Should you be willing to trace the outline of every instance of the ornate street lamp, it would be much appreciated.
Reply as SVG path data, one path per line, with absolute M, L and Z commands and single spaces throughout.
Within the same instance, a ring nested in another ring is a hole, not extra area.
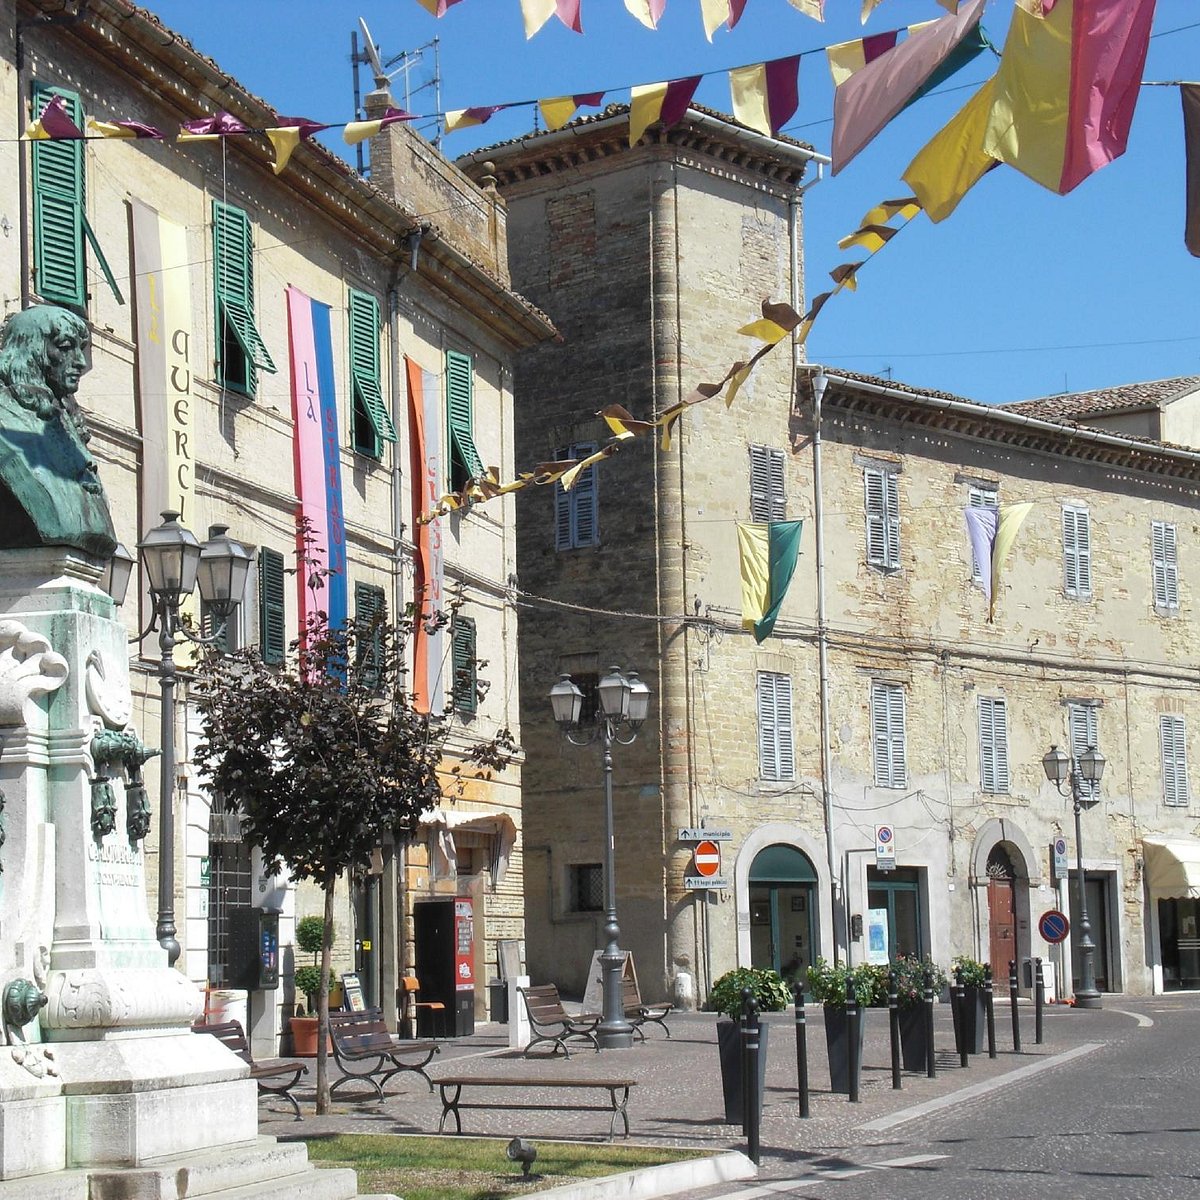
M 110 559 L 105 567 L 100 580 L 100 588 L 110 597 L 118 608 L 123 604 L 136 560 L 123 543 L 118 542 Z
M 593 729 L 584 731 L 580 721 L 584 695 L 567 674 L 562 675 L 549 694 L 555 720 L 565 738 L 576 746 L 588 745 L 598 738 L 602 739 L 605 807 L 605 869 L 606 909 L 604 931 L 607 943 L 600 957 L 603 982 L 602 1020 L 597 1030 L 599 1048 L 629 1048 L 633 1043 L 633 1028 L 625 1017 L 622 988 L 623 951 L 619 948 L 619 929 L 616 907 L 612 766 L 612 746 L 614 741 L 626 746 L 635 740 L 649 710 L 650 689 L 634 670 L 624 674 L 614 665 L 600 681 L 597 688 L 599 705 Z
M 159 822 L 158 917 L 155 934 L 167 953 L 170 966 L 180 957 L 174 918 L 174 831 L 175 737 L 174 702 L 177 673 L 174 652 L 179 636 L 203 645 L 216 640 L 243 596 L 251 559 L 246 549 L 226 536 L 226 526 L 212 526 L 210 539 L 202 547 L 192 532 L 179 524 L 177 511 L 163 512 L 163 523 L 148 532 L 138 546 L 152 605 L 152 620 L 137 640 L 158 629 L 160 654 L 159 677 L 161 692 L 161 785 Z M 209 638 L 188 633 L 180 623 L 180 606 L 199 583 L 200 596 L 221 622 L 221 628 Z M 117 581 L 116 555 L 110 578 Z M 110 593 L 119 604 L 114 588 Z
M 1076 1007 L 1095 1009 L 1102 1008 L 1102 998 L 1095 981 L 1094 961 L 1095 947 L 1092 938 L 1086 900 L 1081 827 L 1081 811 L 1091 797 L 1085 797 L 1082 782 L 1093 786 L 1101 781 L 1107 760 L 1094 746 L 1090 746 L 1078 757 L 1068 755 L 1053 745 L 1042 761 L 1045 773 L 1060 795 L 1067 795 L 1062 786 L 1065 781 L 1069 783 L 1069 793 L 1073 803 L 1077 858 L 1077 880 L 1079 919 L 1080 987 L 1074 991 Z

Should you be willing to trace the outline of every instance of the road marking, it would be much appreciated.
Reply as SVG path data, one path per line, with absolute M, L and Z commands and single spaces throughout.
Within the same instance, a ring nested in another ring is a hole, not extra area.
M 915 1155 L 868 1164 L 846 1164 L 831 1166 L 814 1163 L 809 1174 L 789 1179 L 765 1182 L 741 1191 L 728 1193 L 713 1200 L 764 1200 L 769 1197 L 822 1183 L 834 1182 L 866 1174 L 872 1171 L 883 1171 L 903 1168 L 947 1158 L 947 1155 Z
M 901 1168 L 913 1166 L 950 1157 L 946 1155 L 930 1154 L 932 1155 L 916 1155 L 869 1164 L 875 1169 L 888 1168 Z
M 1135 1019 L 1139 1027 L 1152 1027 L 1154 1023 L 1153 1019 L 1143 1014 L 1126 1010 L 1121 1010 L 1113 1008 L 1108 1010 L 1119 1015 L 1124 1015 Z
M 943 1110 L 987 1093 L 1001 1086 L 1021 1081 L 1101 1048 L 1101 1043 L 1086 1043 L 1065 1052 L 1045 1058 L 1010 1072 L 937 1098 L 870 1121 L 857 1128 L 863 1131 L 883 1131 L 905 1122 Z

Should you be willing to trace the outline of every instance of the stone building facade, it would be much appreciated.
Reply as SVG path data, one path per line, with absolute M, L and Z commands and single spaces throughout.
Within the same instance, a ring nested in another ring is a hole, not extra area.
M 62 303 L 86 318 L 91 332 L 91 369 L 79 393 L 119 537 L 131 549 L 169 507 L 203 540 L 210 526 L 223 525 L 253 552 L 257 566 L 228 637 L 278 657 L 298 632 L 303 591 L 294 572 L 298 504 L 341 510 L 346 615 L 350 620 L 380 608 L 400 615 L 414 599 L 415 516 L 471 454 L 512 469 L 512 356 L 554 332 L 548 320 L 509 287 L 502 205 L 405 129 L 376 137 L 374 153 L 387 160 L 403 151 L 422 157 L 430 184 L 398 198 L 359 176 L 316 142 L 304 143 L 277 177 L 265 135 L 176 141 L 181 123 L 225 112 L 257 132 L 279 123 L 272 109 L 145 11 L 121 0 L 98 0 L 76 12 L 39 0 L 18 0 L 16 18 L 0 32 L 0 95 L 15 132 L 0 149 L 6 179 L 0 263 L 5 313 L 40 302 Z M 425 899 L 462 897 L 473 919 L 476 995 L 482 1013 L 485 979 L 496 971 L 497 942 L 524 934 L 523 875 L 519 848 L 521 773 L 518 765 L 494 779 L 470 779 L 464 796 L 447 798 L 404 846 L 390 846 L 340 903 L 335 955 L 340 969 L 361 971 L 368 995 L 395 1020 L 397 982 L 423 954 L 414 940 L 414 911 Z M 190 765 L 198 727 L 185 678 L 177 698 L 176 915 L 184 971 L 200 983 L 229 987 L 231 910 L 252 907 L 281 910 L 281 987 L 251 996 L 250 1018 L 259 1051 L 269 1051 L 292 1004 L 292 917 L 319 910 L 320 898 L 268 875 Z M 433 647 L 427 685 L 452 714 L 447 773 L 476 736 L 520 727 L 516 703 L 516 615 L 507 586 L 516 565 L 511 500 L 444 522 L 437 529 L 445 603 L 455 605 L 455 623 Z M 150 618 L 149 601 L 136 575 L 123 611 L 131 639 L 136 726 L 147 744 L 160 744 L 156 637 L 135 640 Z M 76 123 L 138 121 L 164 131 L 163 140 L 19 141 L 15 136 L 57 94 Z M 325 470 L 341 472 L 337 493 L 300 495 L 295 404 L 314 404 L 308 365 L 323 376 Z M 421 381 L 426 459 L 414 464 L 414 379 Z M 145 369 L 169 325 L 166 381 L 157 388 Z M 312 313 L 315 349 L 305 355 L 297 329 Z M 451 666 L 453 648 L 471 668 L 465 687 Z M 156 819 L 146 849 L 151 880 L 158 852 Z M 440 444 L 440 462 L 426 481 L 426 466 Z M 156 814 L 158 785 L 153 765 L 148 774 Z
M 603 932 L 600 763 L 560 741 L 545 695 L 564 670 L 586 687 L 611 663 L 637 668 L 652 687 L 653 718 L 634 745 L 616 750 L 616 873 L 622 946 L 633 952 L 643 991 L 702 1000 L 715 978 L 734 965 L 774 966 L 791 975 L 816 960 L 910 953 L 984 958 L 1005 974 L 1009 959 L 1046 958 L 1069 991 L 1078 948 L 1050 948 L 1037 933 L 1038 916 L 1052 907 L 1076 914 L 1073 809 L 1046 780 L 1041 759 L 1053 744 L 1078 754 L 1094 743 L 1108 760 L 1096 802 L 1081 814 L 1084 871 L 1101 988 L 1140 992 L 1200 984 L 1190 868 L 1200 812 L 1188 786 L 1188 734 L 1198 723 L 1192 584 L 1200 455 L 1138 435 L 1091 430 L 1061 415 L 1039 417 L 812 366 L 784 342 L 764 359 L 729 409 L 717 398 L 687 411 L 668 451 L 648 437 L 625 445 L 579 496 L 532 494 L 518 513 L 518 568 L 528 607 L 521 628 L 527 902 L 530 972 L 581 991 Z M 494 177 L 507 203 L 513 285 L 552 315 L 564 339 L 523 353 L 516 372 L 518 460 L 533 462 L 606 439 L 597 409 L 615 401 L 645 419 L 747 356 L 737 331 L 767 298 L 803 307 L 802 192 L 820 173 L 811 151 L 694 108 L 678 125 L 629 148 L 623 108 L 461 159 L 468 174 Z M 800 560 L 773 636 L 759 645 L 741 626 L 736 522 L 782 518 L 804 520 Z M 1031 504 L 1004 572 L 991 623 L 962 513 L 965 507 Z M 721 838 L 721 888 L 696 888 L 695 830 Z M 877 853 L 879 827 L 891 829 L 895 869 Z

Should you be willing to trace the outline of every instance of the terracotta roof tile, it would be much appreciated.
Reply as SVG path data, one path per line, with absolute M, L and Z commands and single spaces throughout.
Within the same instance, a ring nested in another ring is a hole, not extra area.
M 1185 376 L 1153 381 L 1134 383 L 1084 392 L 1063 394 L 1001 405 L 1005 410 L 1050 420 L 1063 420 L 1086 424 L 1088 419 L 1124 412 L 1157 408 L 1200 387 L 1200 376 Z

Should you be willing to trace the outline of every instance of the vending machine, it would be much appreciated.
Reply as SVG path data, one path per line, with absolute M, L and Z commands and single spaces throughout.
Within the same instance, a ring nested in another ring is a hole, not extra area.
M 448 1015 L 446 1033 L 450 1036 L 465 1036 L 474 1033 L 475 984 L 473 903 L 470 898 L 448 897 L 421 900 L 414 903 L 415 965 L 422 1001 L 441 1001 Z M 423 1008 L 419 1013 L 418 1036 L 431 1036 L 440 1031 L 435 1029 L 432 1014 Z

